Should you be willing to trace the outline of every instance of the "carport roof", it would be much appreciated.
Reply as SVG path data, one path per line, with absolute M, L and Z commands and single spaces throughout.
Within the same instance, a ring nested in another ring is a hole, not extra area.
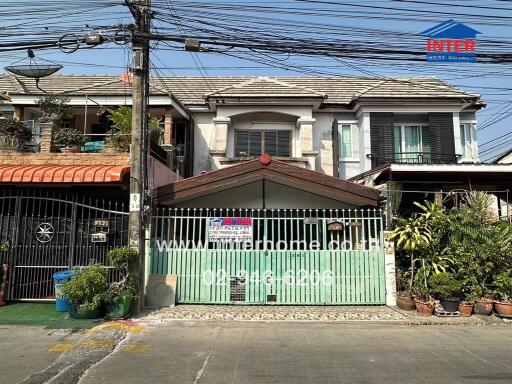
M 11 165 L 0 166 L 0 183 L 102 183 L 122 183 L 125 177 L 130 171 L 130 165 L 118 166 L 90 165 L 25 165 L 21 166 Z
M 380 194 L 378 190 L 360 185 L 314 171 L 305 169 L 285 162 L 273 159 L 267 155 L 263 155 L 258 159 L 252 160 L 178 181 L 163 187 L 158 188 L 156 195 L 158 204 L 172 204 L 193 199 L 261 180 L 267 180 L 292 187 L 301 190 L 360 207 L 367 206 L 377 206 Z

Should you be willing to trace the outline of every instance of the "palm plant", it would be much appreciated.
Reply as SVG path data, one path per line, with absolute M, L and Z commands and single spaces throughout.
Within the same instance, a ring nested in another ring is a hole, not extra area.
M 420 249 L 430 244 L 432 240 L 432 232 L 429 224 L 424 215 L 418 215 L 416 213 L 407 218 L 396 217 L 395 220 L 397 225 L 390 235 L 390 240 L 395 240 L 397 249 L 405 251 L 410 260 L 410 272 L 409 291 L 412 290 L 414 280 L 415 258 L 415 253 Z
M 453 259 L 450 256 L 446 245 L 449 234 L 449 220 L 441 201 L 436 199 L 434 202 L 426 201 L 422 204 L 417 202 L 413 203 L 421 210 L 420 216 L 422 216 L 426 224 L 430 230 L 431 240 L 422 248 L 421 259 L 417 261 L 422 263 L 417 272 L 417 276 L 421 276 L 422 280 L 428 280 L 432 276 L 441 273 L 446 273 L 450 268 L 453 263 Z

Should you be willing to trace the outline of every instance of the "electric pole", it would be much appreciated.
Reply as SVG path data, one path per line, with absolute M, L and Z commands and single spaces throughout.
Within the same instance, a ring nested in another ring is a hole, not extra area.
M 148 142 L 148 113 L 147 109 L 149 93 L 149 40 L 141 36 L 150 34 L 151 12 L 151 0 L 124 0 L 135 20 L 135 29 L 133 37 L 133 62 L 132 73 L 133 77 L 132 94 L 133 99 L 132 106 L 132 125 L 130 155 L 131 162 L 130 181 L 129 240 L 129 246 L 139 249 L 139 256 L 138 263 L 132 267 L 132 271 L 138 284 L 138 299 L 135 304 L 135 309 L 137 313 L 143 308 L 144 302 L 145 280 L 145 246 L 146 218 L 149 194 L 147 192 L 148 185 L 147 170 Z

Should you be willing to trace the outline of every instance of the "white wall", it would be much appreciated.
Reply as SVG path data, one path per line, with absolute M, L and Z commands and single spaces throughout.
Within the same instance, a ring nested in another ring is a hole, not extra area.
M 231 118 L 231 125 L 228 131 L 226 158 L 234 157 L 234 130 L 257 128 L 255 123 L 265 123 L 278 129 L 290 129 L 292 124 L 300 117 L 307 117 L 315 119 L 313 126 L 313 150 L 319 152 L 314 162 L 315 170 L 330 175 L 334 175 L 334 167 L 338 166 L 339 176 L 345 180 L 371 169 L 371 159 L 366 156 L 371 153 L 370 132 L 370 112 L 375 111 L 387 111 L 396 113 L 397 122 L 415 122 L 419 123 L 428 122 L 428 112 L 445 112 L 449 110 L 453 111 L 455 107 L 435 108 L 409 108 L 405 107 L 393 109 L 387 108 L 361 108 L 358 113 L 322 111 L 313 112 L 311 106 L 259 105 L 249 105 L 229 106 L 218 106 L 215 113 L 195 112 L 193 116 L 195 123 L 194 175 L 217 168 L 209 152 L 213 145 L 215 132 L 212 118 L 219 117 Z M 345 160 L 333 159 L 332 127 L 335 120 L 340 123 L 354 121 L 356 125 L 353 134 L 353 154 L 352 159 Z M 300 136 L 298 129 L 294 129 L 294 147 L 292 151 L 292 156 L 300 156 Z M 460 121 L 475 121 L 475 112 L 456 112 L 460 117 Z M 456 138 L 456 146 L 461 144 Z M 458 128 L 453 129 L 455 135 Z
M 214 130 L 213 119 L 216 115 L 213 113 L 193 113 L 194 127 L 194 148 L 193 171 L 193 175 L 197 175 L 204 171 L 209 171 L 213 169 L 213 160 L 209 151 L 212 146 Z

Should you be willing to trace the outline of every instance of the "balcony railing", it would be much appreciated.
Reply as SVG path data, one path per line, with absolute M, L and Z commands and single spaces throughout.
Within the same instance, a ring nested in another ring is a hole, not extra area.
M 453 164 L 457 163 L 457 155 L 445 153 L 427 152 L 396 152 L 382 155 L 380 154 L 376 155 L 372 154 L 368 156 L 372 159 L 372 167 L 376 167 L 381 165 L 390 163 L 401 164 Z

